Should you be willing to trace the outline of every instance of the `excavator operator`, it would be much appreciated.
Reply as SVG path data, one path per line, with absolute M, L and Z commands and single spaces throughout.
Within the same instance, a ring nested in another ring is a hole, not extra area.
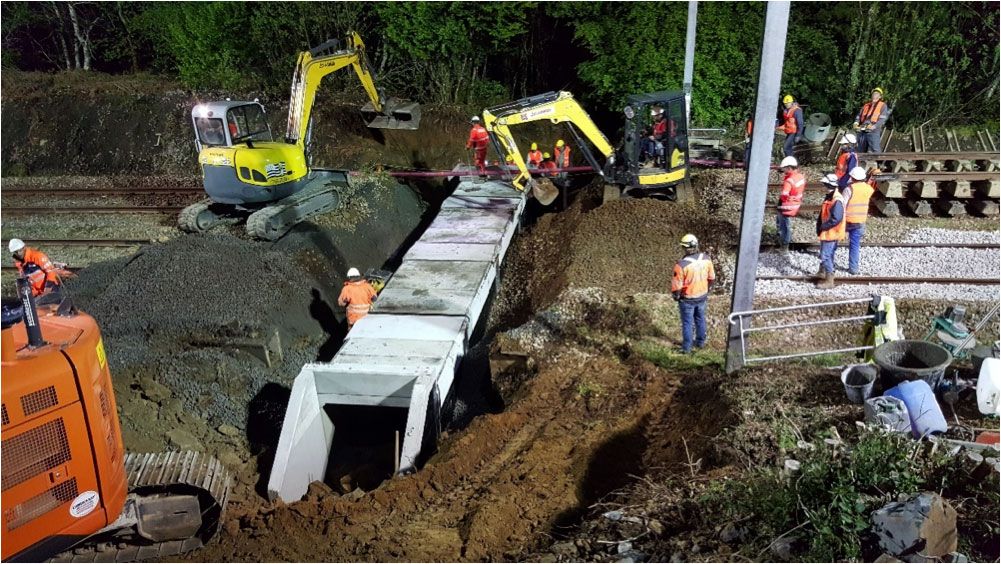
M 44 305 L 58 303 L 62 301 L 61 282 L 58 271 L 66 266 L 55 262 L 54 264 L 42 251 L 26 246 L 23 240 L 15 238 L 9 241 L 8 247 L 20 276 L 27 277 L 32 286 L 33 295 L 38 298 L 37 305 Z

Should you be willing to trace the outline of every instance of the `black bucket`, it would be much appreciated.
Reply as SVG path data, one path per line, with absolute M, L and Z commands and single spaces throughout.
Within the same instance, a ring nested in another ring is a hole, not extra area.
M 873 354 L 874 361 L 880 367 L 885 387 L 889 388 L 903 381 L 925 380 L 934 391 L 943 377 L 946 369 L 952 362 L 953 358 L 950 352 L 940 345 L 926 341 L 914 340 L 901 340 L 884 343 L 876 348 Z

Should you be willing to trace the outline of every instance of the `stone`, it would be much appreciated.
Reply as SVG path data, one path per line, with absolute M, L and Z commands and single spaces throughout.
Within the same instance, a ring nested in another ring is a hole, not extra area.
M 555 543 L 550 547 L 553 553 L 557 554 L 557 555 L 569 558 L 576 557 L 578 553 L 578 548 L 572 541 L 565 541 L 563 542 Z
M 236 437 L 240 435 L 241 431 L 236 427 L 232 425 L 227 424 L 223 424 L 216 428 L 222 435 L 230 437 Z
M 874 560 L 875 563 L 899 563 L 903 561 L 889 554 L 884 553 Z
M 226 450 L 221 452 L 220 452 L 216 458 L 227 467 L 234 468 L 239 468 L 244 464 L 244 460 L 233 450 Z
M 793 559 L 792 551 L 794 542 L 798 539 L 793 536 L 779 538 L 772 542 L 769 547 L 773 555 L 780 561 L 792 561 Z
M 632 549 L 619 555 L 618 559 L 615 560 L 616 563 L 620 563 L 631 564 L 646 561 L 647 556 L 644 552 Z
M 955 551 L 958 545 L 958 536 L 956 526 L 956 511 L 947 501 L 937 494 L 928 492 L 909 497 L 906 501 L 891 503 L 873 512 L 871 516 L 874 532 L 878 538 L 880 547 L 886 552 L 897 557 L 919 554 L 923 557 L 940 557 Z
M 648 526 L 652 533 L 658 536 L 663 535 L 664 531 L 664 525 L 658 520 L 654 519 L 649 521 Z
M 558 562 L 558 558 L 555 554 L 551 553 L 545 553 L 540 556 L 538 562 L 545 563 L 553 563 Z
M 182 450 L 202 451 L 204 448 L 198 439 L 188 431 L 180 428 L 176 428 L 166 433 L 170 443 Z
M 306 496 L 314 498 L 320 498 L 336 494 L 331 487 L 322 481 L 314 481 L 309 484 Z
M 720 540 L 725 543 L 730 544 L 742 540 L 746 537 L 748 530 L 744 527 L 738 527 L 731 523 L 728 523 L 721 531 L 719 534 Z
M 360 499 L 365 496 L 365 491 L 360 488 L 356 488 L 356 489 L 349 493 L 344 496 L 346 499 L 356 500 Z
M 172 398 L 172 392 L 168 387 L 154 380 L 150 377 L 143 377 L 139 382 L 140 390 L 143 396 L 156 403 L 159 404 Z

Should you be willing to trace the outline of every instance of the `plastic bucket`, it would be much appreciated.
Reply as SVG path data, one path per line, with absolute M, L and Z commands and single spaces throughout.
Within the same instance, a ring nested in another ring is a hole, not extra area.
M 846 395 L 850 403 L 861 404 L 871 397 L 877 374 L 875 367 L 868 365 L 853 365 L 844 369 L 841 375 L 841 379 L 845 390 Z
M 885 343 L 879 346 L 874 350 L 873 359 L 879 367 L 888 387 L 892 386 L 904 381 L 925 380 L 934 391 L 943 377 L 947 367 L 952 363 L 953 357 L 947 349 L 935 343 L 917 340 L 900 340 Z
M 831 119 L 827 114 L 821 113 L 815 113 L 810 115 L 805 124 L 804 133 L 805 138 L 812 143 L 820 143 L 827 139 L 830 135 L 831 125 Z

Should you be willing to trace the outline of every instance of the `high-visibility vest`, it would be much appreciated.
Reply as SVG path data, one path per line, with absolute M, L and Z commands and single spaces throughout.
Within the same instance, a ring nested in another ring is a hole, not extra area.
M 794 102 L 784 111 L 783 118 L 784 116 L 783 130 L 787 135 L 797 133 L 798 129 L 795 117 L 795 112 L 800 109 L 798 103 Z
M 554 148 L 554 160 L 559 168 L 565 168 L 570 166 L 570 148 L 568 145 L 564 145 L 563 149 L 558 147 Z
M 840 241 L 845 239 L 846 235 L 846 227 L 845 214 L 837 225 L 820 233 L 818 238 L 822 241 Z M 839 202 L 844 206 L 845 201 L 844 197 L 840 192 L 836 190 L 832 198 L 823 202 L 820 215 L 821 223 L 825 223 L 830 217 L 832 208 L 834 207 L 835 203 Z
M 538 168 L 541 164 L 543 159 L 543 153 L 539 150 L 532 151 L 528 151 L 526 159 L 528 165 Z
M 857 158 L 854 149 L 842 152 L 838 157 L 836 163 L 834 174 L 840 179 L 848 173 L 855 166 L 857 166 Z
M 352 325 L 369 313 L 373 301 L 377 294 L 374 289 L 368 281 L 363 279 L 356 281 L 346 281 L 340 294 L 338 300 L 339 305 L 346 306 L 346 312 L 349 325 Z
M 681 292 L 681 297 L 687 299 L 696 299 L 707 295 L 709 285 L 715 278 L 715 274 L 713 264 L 708 254 L 702 252 L 685 256 L 676 263 L 673 271 L 671 292 Z
M 45 253 L 31 247 L 25 247 L 23 257 L 23 261 L 14 260 L 14 264 L 18 271 L 23 274 L 25 265 L 29 263 L 35 264 L 44 274 L 44 281 L 51 282 L 59 285 L 60 281 L 57 270 Z
M 467 143 L 467 148 L 483 149 L 487 148 L 489 141 L 489 134 L 483 126 L 479 124 L 476 124 L 472 126 Z
M 858 224 L 865 223 L 867 219 L 870 199 L 874 192 L 873 188 L 868 182 L 857 181 L 851 184 L 852 192 L 845 209 L 845 214 L 846 222 Z
M 805 190 L 806 180 L 803 174 L 797 171 L 788 171 L 783 180 L 782 191 L 779 200 L 779 204 L 778 208 L 783 215 L 790 217 L 796 216 L 802 203 L 804 188 Z
M 880 118 L 885 108 L 885 104 L 882 99 L 881 99 L 874 103 L 870 102 L 865 103 L 859 115 L 858 122 L 863 125 L 870 124 L 876 124 Z

